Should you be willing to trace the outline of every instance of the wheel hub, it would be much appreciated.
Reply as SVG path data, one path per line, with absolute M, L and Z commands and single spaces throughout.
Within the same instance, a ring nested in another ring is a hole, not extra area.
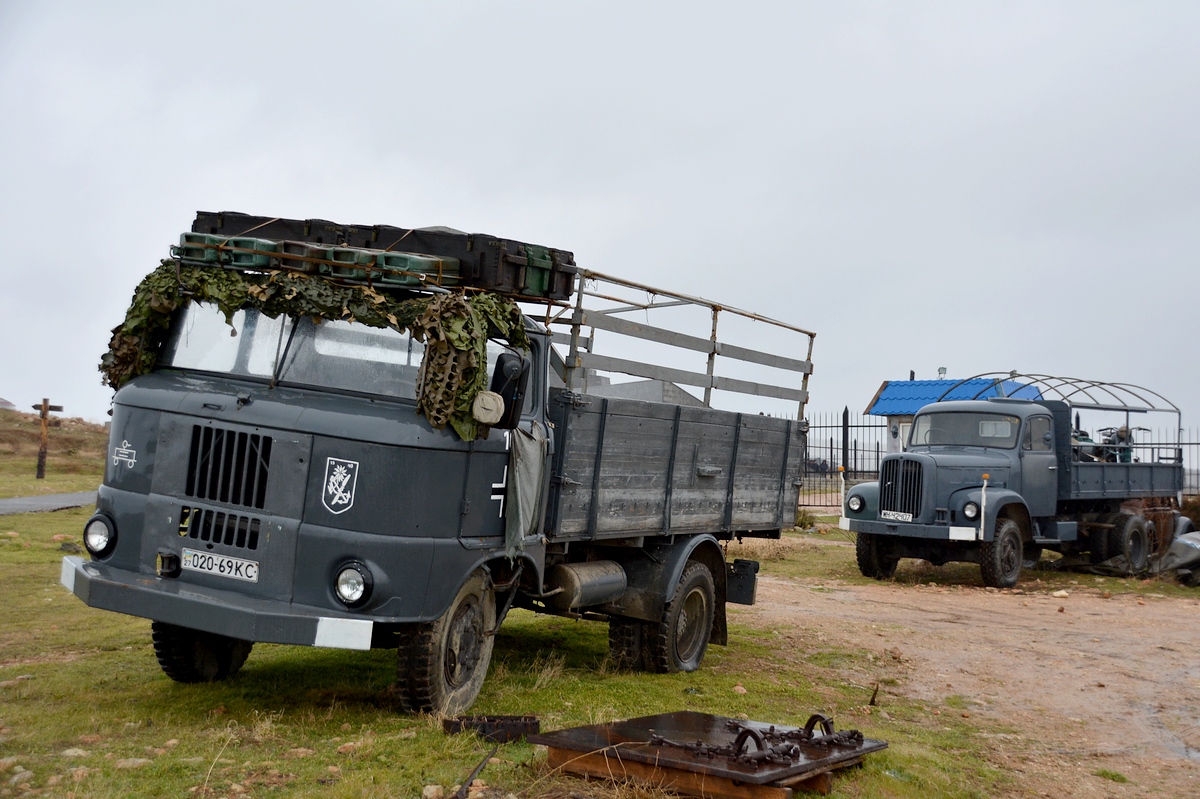
M 478 664 L 483 640 L 482 610 L 479 603 L 472 598 L 457 609 L 449 624 L 444 661 L 444 671 L 447 684 L 453 687 L 458 687 L 470 681 Z

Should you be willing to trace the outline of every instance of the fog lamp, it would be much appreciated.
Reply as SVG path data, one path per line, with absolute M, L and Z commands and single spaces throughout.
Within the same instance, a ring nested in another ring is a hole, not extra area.
M 373 583 L 370 571 L 364 564 L 355 562 L 345 565 L 338 571 L 335 582 L 335 592 L 339 600 L 349 607 L 357 607 L 366 602 L 369 597 Z
M 115 529 L 109 520 L 102 516 L 95 516 L 86 523 L 84 534 L 84 543 L 88 551 L 95 557 L 102 557 L 110 552 L 115 545 L 116 537 Z

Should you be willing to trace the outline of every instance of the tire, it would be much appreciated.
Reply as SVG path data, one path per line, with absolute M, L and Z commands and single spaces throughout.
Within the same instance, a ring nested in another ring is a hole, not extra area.
M 1024 547 L 1023 558 L 1023 568 L 1028 569 L 1034 569 L 1040 561 L 1044 550 L 1040 545 L 1030 544 Z
M 644 669 L 645 663 L 643 655 L 643 629 L 644 623 L 640 620 L 616 616 L 609 616 L 609 645 L 610 659 L 614 668 L 621 671 L 639 671 Z
M 1008 588 L 1016 585 L 1024 562 L 1022 532 L 1017 522 L 1008 518 L 1001 518 L 997 520 L 993 541 L 981 542 L 980 565 L 983 581 L 986 586 L 998 588 Z
M 856 534 L 856 559 L 860 571 L 863 576 L 879 580 L 890 580 L 894 575 L 900 558 L 884 556 L 882 552 L 882 541 L 879 535 L 860 532 Z
M 1107 527 L 1093 527 L 1089 533 L 1089 559 L 1092 564 L 1100 564 L 1119 553 L 1118 551 L 1110 546 L 1109 542 L 1114 530 Z M 1114 525 L 1119 520 L 1120 514 L 1110 514 L 1101 514 L 1096 520 L 1097 524 Z
M 237 672 L 245 663 L 253 646 L 251 642 L 156 621 L 151 624 L 153 645 L 159 663 L 165 674 L 173 680 L 183 683 L 213 682 L 223 680 Z
M 643 654 L 646 669 L 659 673 L 689 672 L 697 670 L 704 657 L 711 633 L 715 611 L 715 593 L 713 577 L 706 566 L 696 561 L 689 561 L 659 623 L 647 623 L 643 625 Z
M 495 628 L 496 614 L 495 594 L 482 571 L 476 571 L 462 586 L 444 614 L 432 623 L 410 625 L 403 635 L 397 658 L 397 693 L 403 710 L 408 713 L 432 713 L 449 716 L 461 713 L 470 707 L 478 696 L 487 672 L 494 644 L 494 636 L 486 634 Z
M 1147 570 L 1151 542 L 1146 523 L 1141 517 L 1130 514 L 1119 514 L 1115 521 L 1115 525 L 1108 535 L 1108 549 L 1111 557 L 1122 554 L 1128 563 L 1130 574 L 1139 574 Z

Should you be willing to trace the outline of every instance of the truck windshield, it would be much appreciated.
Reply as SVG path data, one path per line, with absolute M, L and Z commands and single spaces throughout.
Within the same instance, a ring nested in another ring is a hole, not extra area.
M 942 445 L 1011 448 L 1015 446 L 1020 425 L 1019 417 L 998 414 L 967 412 L 940 412 L 917 415 L 913 425 L 910 440 L 910 446 Z
M 306 316 L 297 321 L 289 317 L 269 318 L 252 309 L 238 310 L 234 316 L 232 330 L 216 307 L 193 302 L 178 316 L 160 362 L 167 367 L 266 379 L 276 377 L 280 383 L 340 389 L 404 399 L 415 399 L 417 374 L 424 352 L 424 344 L 395 330 L 376 328 L 340 320 L 314 321 Z M 504 346 L 488 341 L 488 374 Z

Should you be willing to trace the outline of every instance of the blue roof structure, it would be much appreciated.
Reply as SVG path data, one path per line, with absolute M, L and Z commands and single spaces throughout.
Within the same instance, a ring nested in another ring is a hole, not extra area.
M 997 381 L 989 378 L 977 378 L 964 381 L 946 379 L 938 380 L 909 380 L 885 381 L 865 412 L 870 415 L 897 416 L 914 415 L 921 407 L 939 400 L 950 388 L 955 389 L 943 399 L 982 399 L 999 396 L 1023 399 L 1039 399 L 1043 396 L 1037 387 L 1013 380 L 1003 380 L 1003 395 L 997 389 Z

